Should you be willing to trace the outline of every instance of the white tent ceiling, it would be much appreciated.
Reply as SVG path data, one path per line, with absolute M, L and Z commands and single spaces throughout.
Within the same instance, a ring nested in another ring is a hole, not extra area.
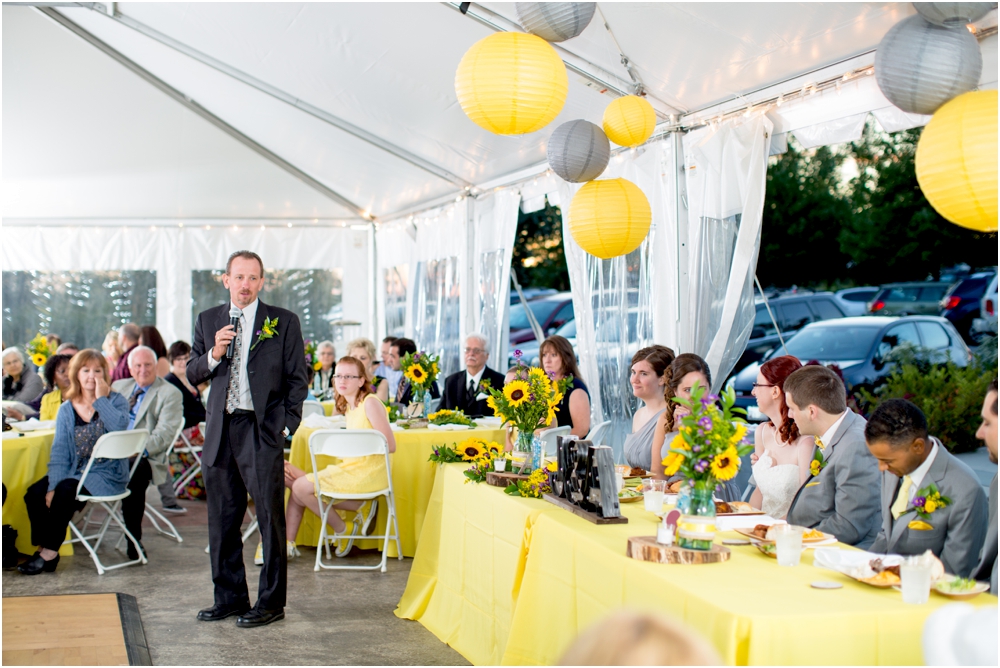
M 581 117 L 599 123 L 610 97 L 572 71 L 569 96 L 562 114 L 544 130 L 520 137 L 497 137 L 473 125 L 455 102 L 454 71 L 465 50 L 493 30 L 443 3 L 117 3 L 118 19 L 95 8 L 59 6 L 56 11 L 356 207 L 335 202 L 205 121 L 33 7 L 3 7 L 3 215 L 6 223 L 22 219 L 345 219 L 367 210 L 380 219 L 457 193 L 463 183 L 482 187 L 543 161 L 547 136 L 563 121 Z M 866 60 L 890 26 L 913 12 L 910 3 L 601 3 L 600 9 L 662 115 L 700 110 L 859 56 Z M 613 41 L 598 16 L 581 36 L 561 46 L 624 87 L 629 80 Z M 276 94 L 342 120 L 417 158 L 405 160 L 163 43 L 171 40 L 278 90 Z M 487 3 L 479 10 L 513 22 L 513 3 Z

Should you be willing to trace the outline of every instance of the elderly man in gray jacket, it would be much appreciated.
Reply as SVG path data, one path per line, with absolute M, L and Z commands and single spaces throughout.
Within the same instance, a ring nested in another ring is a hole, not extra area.
M 127 527 L 141 544 L 141 524 L 145 509 L 145 493 L 151 479 L 156 486 L 166 481 L 168 473 L 167 453 L 183 424 L 183 397 L 177 388 L 156 375 L 157 358 L 154 350 L 145 346 L 135 346 L 128 355 L 128 367 L 132 377 L 114 382 L 112 388 L 127 399 L 130 411 L 128 429 L 146 429 L 150 432 L 143 457 L 129 483 L 130 495 L 123 500 L 122 513 Z M 134 546 L 128 543 L 128 554 L 130 559 L 138 558 Z
M 891 399 L 879 406 L 870 417 L 865 432 L 869 448 L 883 472 L 881 492 L 882 527 L 872 547 L 872 552 L 908 555 L 918 555 L 930 550 L 941 559 L 946 572 L 968 578 L 976 566 L 986 533 L 987 503 L 981 485 L 969 468 L 948 452 L 938 439 L 928 435 L 926 418 L 916 405 L 903 399 Z
M 834 535 L 840 542 L 866 549 L 875 540 L 880 524 L 878 464 L 868 450 L 864 437 L 865 419 L 847 409 L 845 385 L 835 372 L 823 366 L 811 365 L 795 371 L 785 380 L 786 405 L 801 434 L 815 436 L 816 453 L 813 465 L 814 472 L 799 490 L 793 500 L 786 518 L 788 523 L 817 529 Z

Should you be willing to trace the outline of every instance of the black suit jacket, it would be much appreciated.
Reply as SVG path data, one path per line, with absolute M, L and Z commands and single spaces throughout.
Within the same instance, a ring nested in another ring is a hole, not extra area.
M 283 429 L 295 432 L 301 420 L 302 406 L 307 394 L 307 375 L 304 347 L 299 320 L 294 313 L 259 301 L 254 324 L 249 334 L 256 340 L 256 333 L 262 328 L 265 318 L 278 319 L 276 335 L 257 344 L 249 353 L 246 366 L 251 395 L 262 446 L 284 448 Z M 229 324 L 230 303 L 205 310 L 198 316 L 190 360 L 187 366 L 187 378 L 194 386 L 207 381 L 211 382 L 207 411 L 203 460 L 209 466 L 214 465 L 221 440 L 230 370 L 229 360 L 224 357 L 214 370 L 209 370 L 208 361 L 217 331 Z
M 444 393 L 439 408 L 453 410 L 461 410 L 468 416 L 472 417 L 493 416 L 493 411 L 488 407 L 485 399 L 479 400 L 473 398 L 470 402 L 467 396 L 466 371 L 464 370 L 446 377 Z M 493 389 L 502 389 L 504 384 L 504 376 L 486 366 L 480 381 L 488 381 Z

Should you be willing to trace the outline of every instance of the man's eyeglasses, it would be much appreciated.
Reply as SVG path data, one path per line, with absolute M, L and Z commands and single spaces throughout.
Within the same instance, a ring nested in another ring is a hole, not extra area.
M 336 380 L 355 380 L 363 377 L 356 375 L 341 375 L 337 374 L 332 377 Z
M 487 352 L 483 349 L 479 348 L 468 348 L 468 347 L 464 349 L 465 354 L 472 354 L 477 356 Z

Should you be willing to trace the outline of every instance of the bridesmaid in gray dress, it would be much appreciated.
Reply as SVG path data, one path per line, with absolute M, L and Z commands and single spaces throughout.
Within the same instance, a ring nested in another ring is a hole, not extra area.
M 624 444 L 625 461 L 631 466 L 648 471 L 652 469 L 652 443 L 657 421 L 666 409 L 665 389 L 667 381 L 665 373 L 672 363 L 675 356 L 671 348 L 655 345 L 639 350 L 632 358 L 630 382 L 634 396 L 642 402 L 642 406 L 638 408 L 633 417 L 633 431 L 626 438 Z

